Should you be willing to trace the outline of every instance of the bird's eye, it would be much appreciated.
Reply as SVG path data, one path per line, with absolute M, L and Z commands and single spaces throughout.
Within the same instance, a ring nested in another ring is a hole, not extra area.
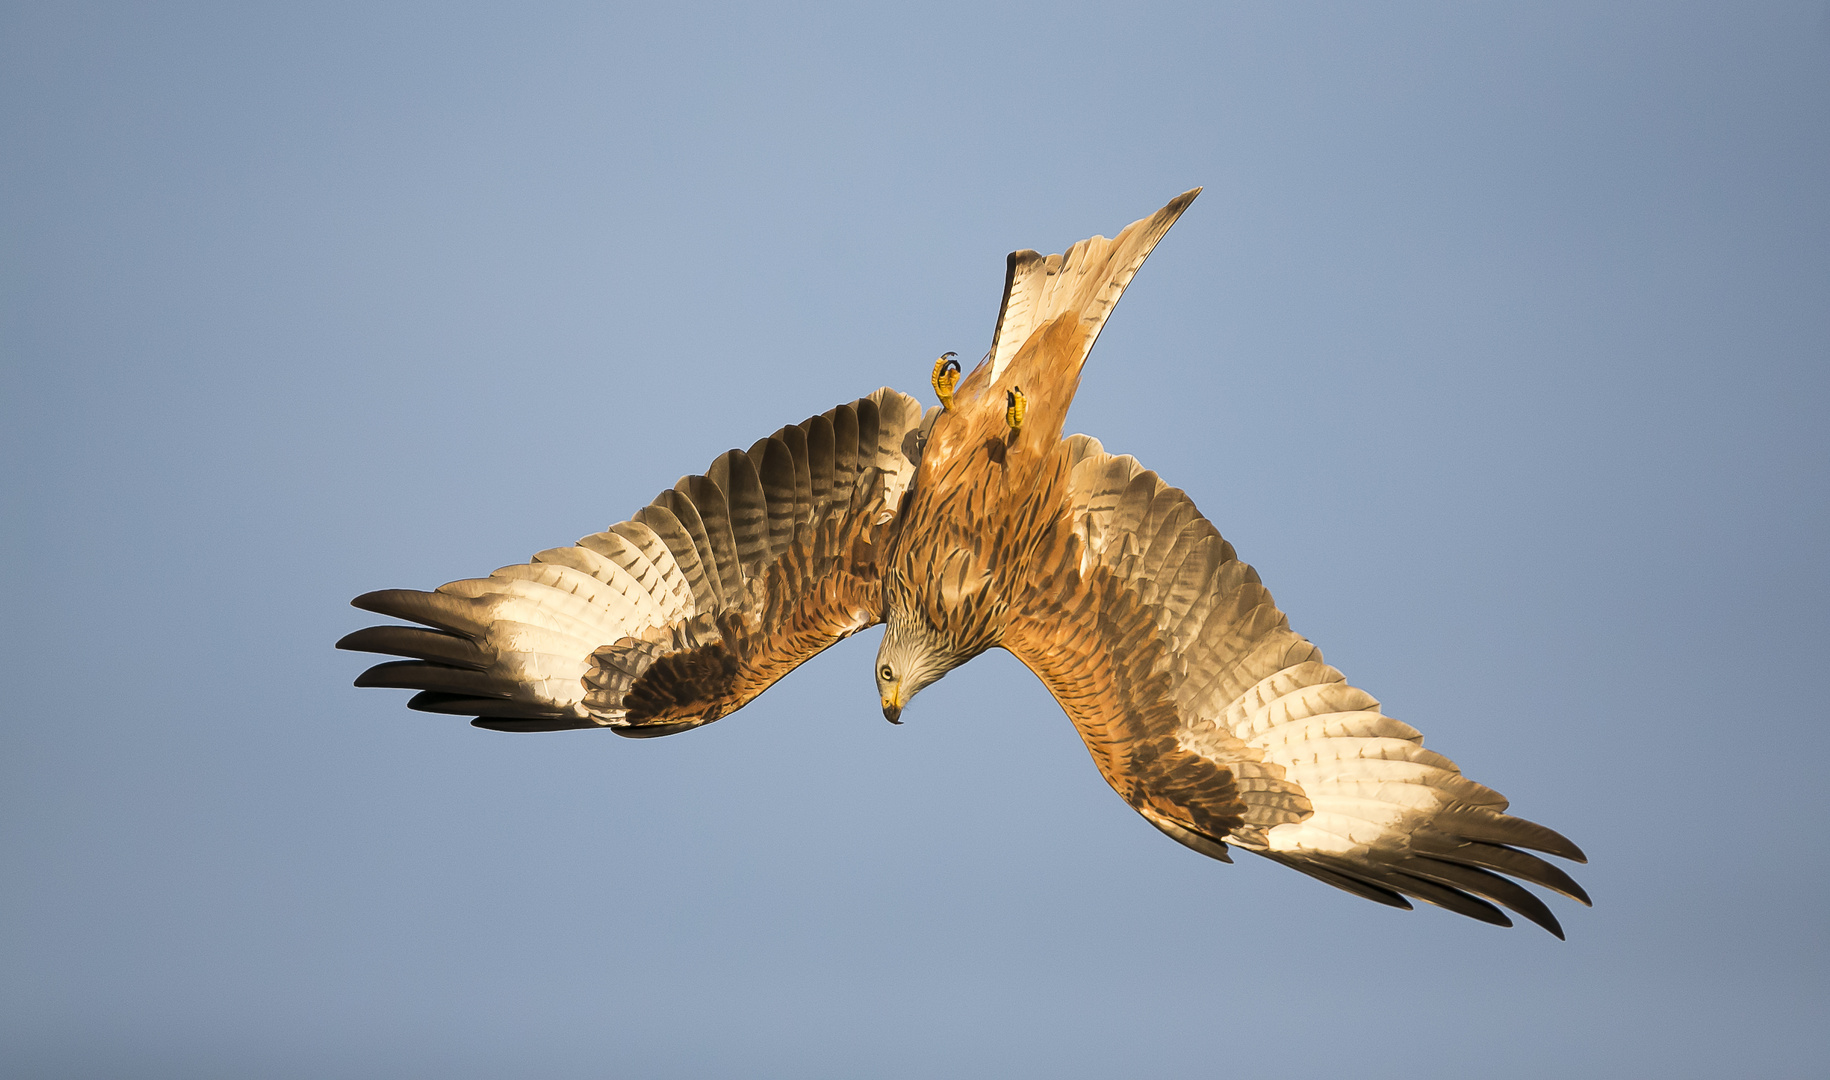
M 880 668 L 879 674 L 884 681 L 894 681 L 894 673 L 892 669 L 889 665 L 885 665 Z

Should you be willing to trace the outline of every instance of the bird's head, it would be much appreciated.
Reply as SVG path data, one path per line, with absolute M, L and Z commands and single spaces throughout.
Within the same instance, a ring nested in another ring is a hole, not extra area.
M 892 723 L 900 723 L 900 715 L 914 695 L 971 657 L 956 655 L 948 646 L 946 639 L 917 616 L 899 617 L 892 615 L 887 623 L 877 656 L 875 675 L 885 718 Z

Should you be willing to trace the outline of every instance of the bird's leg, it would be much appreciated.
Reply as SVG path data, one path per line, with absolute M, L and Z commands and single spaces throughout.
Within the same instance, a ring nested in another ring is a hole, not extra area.
M 1024 421 L 1026 410 L 1027 400 L 1020 386 L 1007 391 L 1007 406 L 1005 418 L 1008 426 L 1013 434 L 1019 431 Z
M 945 411 L 951 411 L 953 407 L 953 392 L 959 382 L 961 367 L 957 360 L 955 352 L 950 351 L 943 354 L 936 361 L 931 379 L 933 387 Z

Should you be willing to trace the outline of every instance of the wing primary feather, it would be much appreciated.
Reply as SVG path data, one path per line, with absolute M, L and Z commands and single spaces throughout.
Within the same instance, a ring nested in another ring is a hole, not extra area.
M 428 690 L 417 694 L 407 702 L 408 708 L 418 711 L 452 715 L 465 715 L 506 719 L 543 720 L 568 719 L 568 715 L 556 709 L 547 709 L 533 703 L 495 698 L 482 698 Z
M 514 733 L 533 733 L 585 729 L 595 729 L 601 726 L 591 721 L 574 719 L 503 719 L 478 717 L 469 721 L 473 727 L 490 730 Z
M 1423 857 L 1413 856 L 1399 864 L 1405 873 L 1432 881 L 1501 904 L 1550 932 L 1561 940 L 1565 937 L 1559 922 L 1541 899 L 1513 881 L 1479 868 Z
M 474 601 L 465 598 L 417 590 L 391 589 L 374 591 L 360 595 L 351 601 L 352 606 L 372 613 L 409 620 L 467 636 L 479 630 L 480 626 L 474 614 Z
M 1421 830 L 1412 836 L 1412 849 L 1437 859 L 1497 871 L 1558 892 L 1588 906 L 1593 904 L 1586 891 L 1563 870 L 1531 854 L 1508 847 L 1476 841 L 1459 842 L 1439 839 L 1430 835 L 1434 830 Z
M 355 631 L 339 640 L 334 647 L 343 650 L 401 656 L 483 671 L 490 661 L 472 640 L 452 633 L 420 627 L 396 626 L 376 626 Z
M 1586 856 L 1577 845 L 1553 830 L 1524 819 L 1505 814 L 1489 807 L 1461 805 L 1447 808 L 1440 812 L 1434 822 L 1439 829 L 1467 839 L 1526 848 L 1559 856 L 1580 863 L 1587 863 Z
M 675 723 L 654 723 L 624 726 L 616 726 L 609 728 L 617 735 L 631 739 L 643 739 L 656 738 L 679 733 L 704 726 L 704 722 L 695 720 Z
M 1323 867 L 1304 859 L 1286 857 L 1278 853 L 1261 851 L 1256 853 L 1266 858 L 1349 893 L 1384 905 L 1405 910 L 1412 910 L 1413 906 L 1404 896 L 1392 890 L 1347 873 Z
M 506 697 L 509 689 L 499 677 L 472 668 L 457 668 L 415 660 L 403 660 L 377 664 L 364 671 L 354 682 L 356 687 L 428 690 L 482 697 Z
M 1510 919 L 1495 906 L 1452 887 L 1394 870 L 1387 870 L 1379 875 L 1380 882 L 1388 887 L 1462 915 L 1493 925 L 1508 927 L 1513 925 Z

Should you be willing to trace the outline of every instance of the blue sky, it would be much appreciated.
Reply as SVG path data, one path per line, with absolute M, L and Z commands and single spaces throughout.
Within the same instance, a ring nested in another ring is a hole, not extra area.
M 765 8 L 391 5 L 4 5 L 0 24 L 0 538 L 12 568 L 0 654 L 11 690 L 0 738 L 0 1064 L 24 1076 L 827 1077 L 1209 1075 L 1806 1077 L 1830 1066 L 1824 705 L 1830 392 L 1830 13 L 1823 4 L 959 5 Z M 1220 866 L 1161 837 L 1108 790 L 1044 689 L 1007 654 L 988 654 L 923 693 L 897 729 L 881 721 L 870 674 L 876 631 L 837 646 L 736 716 L 682 737 L 636 743 L 593 731 L 513 738 L 406 711 L 403 693 L 350 688 L 364 662 L 329 645 L 366 621 L 349 596 L 474 575 L 607 526 L 722 451 L 887 383 L 922 396 L 933 356 L 987 347 L 1007 251 L 1109 234 L 1196 183 L 1207 189 L 1146 266 L 1100 340 L 1070 422 L 1185 487 L 1332 662 L 1466 770 L 1587 849 L 1594 910 L 1554 901 L 1570 939 L 1376 907 L 1255 859 Z

